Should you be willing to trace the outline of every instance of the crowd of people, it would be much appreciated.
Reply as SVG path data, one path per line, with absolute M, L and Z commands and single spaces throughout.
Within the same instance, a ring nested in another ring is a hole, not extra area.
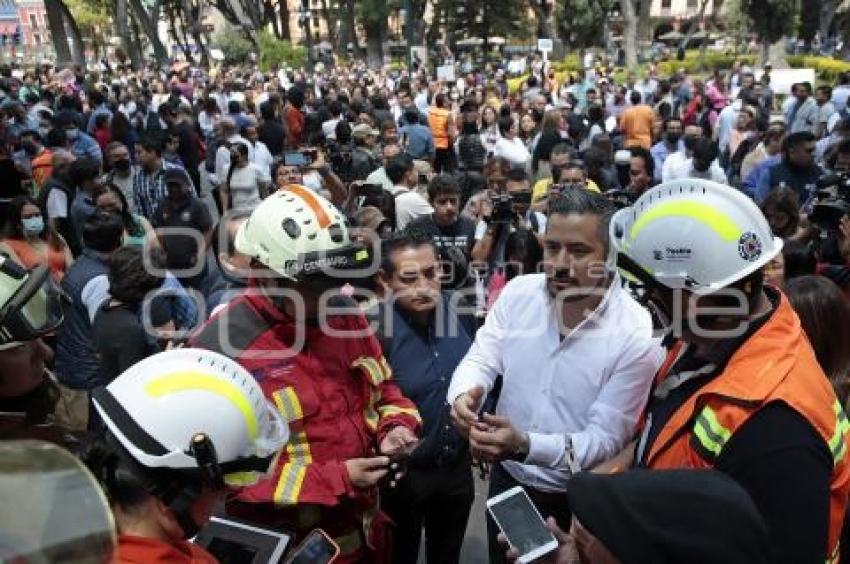
M 660 76 L 652 65 L 619 81 L 602 65 L 563 76 L 536 57 L 518 88 L 509 88 L 507 66 L 490 64 L 446 82 L 421 65 L 413 73 L 368 69 L 361 64 L 310 71 L 226 67 L 207 71 L 179 63 L 170 69 L 0 68 L 0 419 L 3 438 L 49 435 L 74 450 L 101 482 L 118 526 L 118 562 L 215 562 L 205 549 L 186 542 L 215 512 L 292 535 L 295 543 L 319 527 L 339 546 L 338 562 L 417 563 L 422 544 L 428 563 L 458 562 L 472 508 L 476 473 L 488 481 L 490 497 L 522 485 L 556 537 L 558 562 L 835 562 L 849 544 L 840 542 L 850 482 L 845 406 L 850 385 L 850 74 L 831 85 L 795 84 L 785 99 L 771 90 L 770 67 L 757 72 L 740 64 L 705 76 Z M 498 542 L 499 525 L 487 515 L 489 562 L 514 560 L 518 552 Z

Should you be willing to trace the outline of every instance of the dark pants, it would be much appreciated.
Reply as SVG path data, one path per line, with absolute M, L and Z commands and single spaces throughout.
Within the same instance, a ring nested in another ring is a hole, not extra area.
M 455 157 L 453 149 L 451 147 L 447 149 L 435 149 L 435 156 L 433 168 L 435 173 L 453 172 L 455 168 Z
M 423 525 L 425 532 L 425 544 L 428 564 L 458 564 L 474 492 L 470 464 L 465 463 L 446 468 L 409 469 L 406 475 L 396 487 L 382 490 L 381 507 L 396 524 L 393 534 L 393 564 L 416 564 L 418 557 Z
M 571 514 L 565 493 L 549 493 L 535 490 L 518 482 L 502 468 L 501 464 L 493 464 L 491 468 L 488 497 L 491 498 L 518 485 L 523 487 L 544 520 L 550 517 L 554 517 L 557 523 L 563 530 L 568 531 L 571 519 Z M 491 564 L 500 564 L 505 563 L 505 548 L 498 543 L 497 536 L 501 530 L 487 511 L 487 523 L 489 558 Z

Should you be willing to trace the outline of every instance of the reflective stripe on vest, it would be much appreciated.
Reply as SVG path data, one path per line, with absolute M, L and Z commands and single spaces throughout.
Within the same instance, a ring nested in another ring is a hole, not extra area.
M 836 465 L 843 459 L 847 452 L 847 442 L 844 437 L 850 430 L 850 422 L 837 399 L 833 404 L 833 410 L 836 416 L 836 421 L 835 430 L 828 444 L 834 460 L 834 465 Z
M 696 418 L 694 423 L 692 437 L 692 445 L 707 461 L 713 461 L 718 456 L 725 445 L 732 436 L 732 432 L 720 423 L 715 413 L 709 406 L 705 406 Z

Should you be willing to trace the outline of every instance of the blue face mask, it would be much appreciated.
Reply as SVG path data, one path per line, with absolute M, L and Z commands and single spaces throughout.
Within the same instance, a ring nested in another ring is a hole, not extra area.
M 42 216 L 40 215 L 27 218 L 23 218 L 22 223 L 23 231 L 26 236 L 33 237 L 40 235 L 44 229 L 44 221 Z
M 67 129 L 66 132 L 65 130 L 67 138 L 72 141 L 78 139 L 79 135 L 79 129 L 75 128 L 71 129 Z

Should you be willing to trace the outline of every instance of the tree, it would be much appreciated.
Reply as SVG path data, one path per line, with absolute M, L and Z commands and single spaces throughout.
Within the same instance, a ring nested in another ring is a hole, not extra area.
M 558 34 L 564 44 L 573 48 L 581 48 L 599 45 L 599 38 L 605 34 L 605 28 L 608 24 L 608 15 L 615 0 L 567 0 L 558 4 L 558 8 L 555 17 L 558 22 Z
M 379 68 L 383 63 L 383 44 L 386 38 L 386 24 L 389 13 L 389 9 L 386 0 L 361 0 L 359 7 L 359 19 L 362 21 L 366 36 L 367 56 L 367 62 L 371 68 Z
M 742 7 L 749 17 L 751 29 L 758 34 L 762 42 L 762 50 L 761 63 L 771 62 L 775 69 L 787 67 L 784 50 L 784 39 L 795 32 L 799 11 L 799 6 L 797 0 L 742 0 Z
M 821 0 L 821 4 L 819 14 L 819 29 L 821 40 L 825 40 L 830 35 L 830 31 L 840 3 L 839 0 Z
M 212 38 L 212 44 L 219 48 L 222 52 L 224 56 L 224 62 L 227 64 L 237 64 L 249 60 L 250 56 L 254 51 L 254 46 L 249 40 L 234 27 L 228 24 Z
M 637 68 L 638 63 L 637 50 L 637 31 L 639 14 L 637 12 L 635 4 L 635 0 L 621 0 L 620 3 L 624 21 L 623 46 L 625 53 L 625 61 L 626 67 L 632 69 Z

